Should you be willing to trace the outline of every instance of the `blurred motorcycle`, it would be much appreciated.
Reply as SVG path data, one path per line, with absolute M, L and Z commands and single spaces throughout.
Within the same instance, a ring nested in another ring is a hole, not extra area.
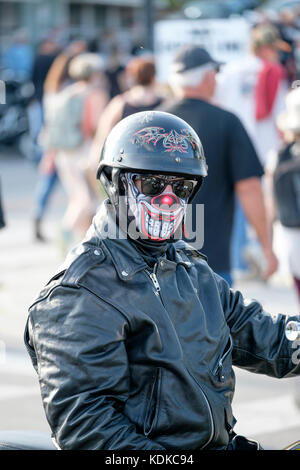
M 31 81 L 21 82 L 8 71 L 2 71 L 1 75 L 2 83 L 4 83 L 4 98 L 0 107 L 0 146 L 16 146 L 22 155 L 29 158 L 33 150 L 33 144 L 30 131 L 28 111 L 28 107 L 34 95 L 34 86 Z

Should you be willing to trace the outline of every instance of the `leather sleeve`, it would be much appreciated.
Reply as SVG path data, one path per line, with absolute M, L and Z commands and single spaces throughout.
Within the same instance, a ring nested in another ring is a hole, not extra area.
M 42 398 L 47 418 L 57 443 L 61 449 L 98 449 L 117 450 L 164 449 L 160 445 L 138 433 L 135 426 L 121 411 L 128 396 L 130 375 L 125 345 L 125 341 L 130 329 L 127 319 L 117 310 L 83 288 L 76 288 L 57 286 L 47 298 L 37 303 L 31 308 L 28 344 L 33 348 L 37 357 L 38 371 Z
M 270 376 L 279 378 L 300 375 L 300 360 L 296 350 L 300 348 L 300 342 L 292 342 L 287 339 L 285 335 L 285 328 L 288 321 L 293 320 L 300 321 L 300 317 L 284 315 L 280 313 L 277 315 L 272 315 L 264 311 L 262 306 L 257 300 L 244 298 L 241 292 L 232 290 L 222 278 L 215 274 L 215 278 L 217 282 L 226 320 L 229 327 L 233 341 L 233 365 L 246 369 L 252 372 L 265 374 Z

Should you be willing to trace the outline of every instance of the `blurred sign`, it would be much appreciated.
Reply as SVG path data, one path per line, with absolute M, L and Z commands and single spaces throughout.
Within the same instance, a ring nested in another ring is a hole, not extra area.
M 154 26 L 154 51 L 157 69 L 157 77 L 159 81 L 163 83 L 167 82 L 169 70 L 174 54 L 179 47 L 186 44 L 190 44 L 201 45 L 206 48 L 215 59 L 224 62 L 235 60 L 246 55 L 249 49 L 250 35 L 250 25 L 244 18 L 235 18 L 231 19 L 191 20 L 166 20 L 157 22 Z

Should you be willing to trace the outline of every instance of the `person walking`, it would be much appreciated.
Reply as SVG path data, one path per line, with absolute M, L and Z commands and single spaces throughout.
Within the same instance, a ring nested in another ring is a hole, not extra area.
M 64 87 L 72 83 L 72 81 L 68 73 L 68 66 L 71 60 L 77 55 L 83 52 L 87 44 L 83 41 L 73 41 L 60 53 L 53 56 L 46 54 L 47 49 L 42 50 L 45 52 L 38 57 L 36 63 L 36 74 L 38 79 L 36 85 L 36 91 L 40 106 L 42 119 L 36 136 L 39 152 L 42 156 L 39 158 L 38 175 L 34 198 L 34 218 L 33 222 L 34 226 L 34 239 L 37 241 L 47 241 L 47 237 L 43 235 L 42 224 L 50 198 L 58 180 L 58 176 L 55 161 L 56 153 L 56 149 L 51 146 L 51 140 L 48 134 L 47 127 L 52 125 L 51 120 L 55 120 L 55 116 L 53 110 L 57 95 Z M 47 70 L 47 64 L 51 67 Z
M 300 310 L 300 87 L 290 91 L 286 98 L 286 108 L 278 117 L 277 122 L 278 128 L 281 132 L 283 141 L 281 149 L 277 152 L 274 152 L 270 155 L 266 165 L 266 189 L 270 218 L 270 222 L 273 223 L 277 220 L 281 225 L 283 241 L 281 248 L 282 253 L 286 257 L 288 266 L 293 280 L 298 300 L 299 312 Z M 300 377 L 296 378 L 294 390 L 294 399 L 296 404 L 300 409 Z
M 246 131 L 239 118 L 230 112 L 212 104 L 216 85 L 216 69 L 220 66 L 203 47 L 187 45 L 177 51 L 172 66 L 169 82 L 175 94 L 175 101 L 159 108 L 174 114 L 189 122 L 196 131 L 203 144 L 211 177 L 205 184 L 201 192 L 193 201 L 194 208 L 198 204 L 204 204 L 204 241 L 203 252 L 208 256 L 209 264 L 232 285 L 230 249 L 234 212 L 234 206 L 235 194 L 238 197 L 249 221 L 254 228 L 263 250 L 266 264 L 264 268 L 263 277 L 267 279 L 276 271 L 278 263 L 273 251 L 264 203 L 264 199 L 260 179 L 263 174 L 263 170 L 253 145 Z
M 278 19 L 275 24 L 282 40 L 290 46 L 290 50 L 281 51 L 280 56 L 280 63 L 284 66 L 289 84 L 292 85 L 294 81 L 298 78 L 299 70 L 298 60 L 297 55 L 297 44 L 299 40 L 300 35 L 299 28 L 299 11 L 297 14 L 297 10 L 289 9 L 290 8 L 285 8 L 280 11 Z
M 276 124 L 276 119 L 285 107 L 285 99 L 289 86 L 284 68 L 280 62 L 280 52 L 290 50 L 290 45 L 282 40 L 276 27 L 270 24 L 261 24 L 253 28 L 251 32 L 249 53 L 243 58 L 222 65 L 216 79 L 216 87 L 214 97 L 215 103 L 236 114 L 241 120 L 253 143 L 263 168 L 270 152 L 279 148 L 281 141 Z
M 67 208 L 62 221 L 62 240 L 63 246 L 67 246 L 83 236 L 89 226 L 95 211 L 95 203 L 94 196 L 87 179 L 85 171 L 86 160 L 99 118 L 108 102 L 107 84 L 103 72 L 103 62 L 98 54 L 90 53 L 84 53 L 76 56 L 69 62 L 68 72 L 72 82 L 57 94 L 48 123 L 48 137 L 52 147 L 56 152 L 56 165 L 59 177 L 68 198 Z
M 52 147 L 51 140 L 48 131 L 48 126 L 51 125 L 51 120 L 55 118 L 53 109 L 57 98 L 57 94 L 66 86 L 72 82 L 68 74 L 68 66 L 74 55 L 67 49 L 57 56 L 53 62 L 47 74 L 43 88 L 42 100 L 41 104 L 43 109 L 43 124 L 38 136 L 38 142 L 39 146 L 42 150 L 42 156 L 38 168 L 38 177 L 35 191 L 34 206 L 34 237 L 36 241 L 47 241 L 47 237 L 43 234 L 42 224 L 50 198 L 58 180 L 58 176 L 55 161 L 56 153 L 56 149 Z
M 36 165 L 38 166 L 41 160 L 43 152 L 38 142 L 38 137 L 43 125 L 44 116 L 43 103 L 44 86 L 47 75 L 56 57 L 60 54 L 61 50 L 56 43 L 51 37 L 45 37 L 38 46 L 33 62 L 32 71 L 30 78 L 34 88 L 34 93 L 30 103 L 27 107 L 28 120 L 29 124 L 29 131 L 32 142 L 32 151 L 29 159 Z
M 278 127 L 282 134 L 283 138 L 283 143 L 281 149 L 271 155 L 266 166 L 266 173 L 268 196 L 268 203 L 271 222 L 277 220 L 281 223 L 284 242 L 284 248 L 288 261 L 289 268 L 293 278 L 299 301 L 299 312 L 300 310 L 300 87 L 290 91 L 286 99 L 286 108 L 284 112 L 279 115 L 277 122 Z
M 50 69 L 53 63 L 57 57 L 61 52 L 61 50 L 55 42 L 49 37 L 45 37 L 41 42 L 38 48 L 34 59 L 31 79 L 33 83 L 35 90 L 35 97 L 41 107 L 43 106 L 44 84 Z
M 280 52 L 289 50 L 291 46 L 282 40 L 276 27 L 270 24 L 261 24 L 254 27 L 251 32 L 249 52 L 246 56 L 222 65 L 216 79 L 217 84 L 214 96 L 214 103 L 238 115 L 253 143 L 263 168 L 270 152 L 278 150 L 280 143 L 280 137 L 276 125 L 276 118 L 284 107 L 284 101 L 288 88 L 288 83 L 284 68 L 280 63 Z M 231 247 L 232 266 L 234 271 L 235 277 L 243 279 L 259 275 L 260 268 L 261 250 L 255 234 L 251 233 L 250 225 L 238 198 L 235 199 L 235 213 Z

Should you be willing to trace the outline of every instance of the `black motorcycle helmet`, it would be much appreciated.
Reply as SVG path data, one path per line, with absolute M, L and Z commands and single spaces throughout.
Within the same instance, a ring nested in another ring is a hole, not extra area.
M 191 126 L 182 119 L 170 113 L 159 111 L 147 111 L 133 114 L 120 121 L 111 131 L 106 139 L 103 147 L 97 172 L 97 177 L 104 187 L 110 200 L 114 205 L 118 204 L 118 198 L 120 193 L 119 182 L 120 173 L 128 171 L 139 173 L 167 174 L 183 176 L 193 179 L 197 179 L 198 183 L 189 199 L 189 203 L 198 191 L 207 172 L 207 167 L 202 145 L 198 136 Z

